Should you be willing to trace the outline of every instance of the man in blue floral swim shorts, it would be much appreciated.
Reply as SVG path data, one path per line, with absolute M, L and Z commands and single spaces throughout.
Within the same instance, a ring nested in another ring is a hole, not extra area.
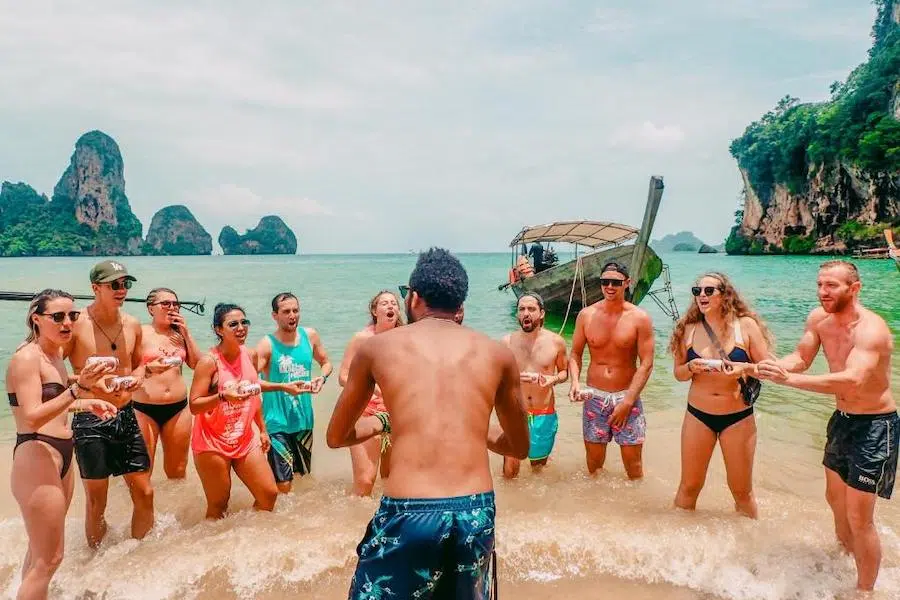
M 651 319 L 647 313 L 625 299 L 631 281 L 626 267 L 613 261 L 603 266 L 600 281 L 604 299 L 580 310 L 577 316 L 569 364 L 571 382 L 570 397 L 571 401 L 583 401 L 583 433 L 588 471 L 592 474 L 604 466 L 607 444 L 614 439 L 619 446 L 627 475 L 631 479 L 642 479 L 642 447 L 645 440 L 646 424 L 640 395 L 652 372 L 654 353 L 654 333 Z M 585 344 L 589 350 L 589 364 L 586 378 L 587 388 L 580 387 L 579 380 Z
M 487 450 L 525 460 L 529 450 L 528 426 L 520 396 L 519 371 L 514 354 L 501 343 L 457 323 L 455 319 L 468 293 L 468 277 L 461 263 L 445 249 L 431 249 L 421 254 L 406 286 L 401 286 L 410 325 L 375 335 L 363 343 L 351 364 L 348 380 L 336 404 L 325 438 L 330 448 L 349 446 L 386 432 L 392 446 L 391 473 L 385 484 L 384 496 L 357 549 L 358 562 L 349 591 L 349 600 L 402 599 L 483 599 L 496 597 L 496 571 L 494 549 L 495 502 Z M 381 388 L 387 412 L 361 417 L 376 384 Z M 499 426 L 489 423 L 495 409 Z

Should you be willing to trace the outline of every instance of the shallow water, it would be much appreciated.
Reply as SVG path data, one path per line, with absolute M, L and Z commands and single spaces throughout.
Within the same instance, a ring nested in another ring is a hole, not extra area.
M 837 550 L 824 491 L 821 457 L 825 423 L 834 405 L 830 398 L 766 385 L 757 410 L 759 437 L 754 481 L 762 518 L 756 522 L 734 515 L 718 450 L 696 513 L 683 513 L 670 508 L 679 475 L 679 437 L 687 386 L 674 381 L 664 345 L 672 324 L 648 301 L 657 329 L 656 368 L 644 395 L 648 419 L 644 482 L 627 482 L 616 448 L 611 446 L 606 471 L 593 479 L 585 474 L 579 407 L 564 399 L 565 385 L 559 388 L 560 429 L 551 465 L 537 476 L 525 465 L 518 481 L 501 480 L 499 457 L 492 457 L 498 504 L 498 549 L 501 595 L 533 599 L 621 597 L 656 599 L 812 600 L 854 597 L 855 566 Z M 299 481 L 292 494 L 280 498 L 274 514 L 252 514 L 248 491 L 236 479 L 230 516 L 221 522 L 204 522 L 204 497 L 192 465 L 184 482 L 167 482 L 160 470 L 154 476 L 158 521 L 155 530 L 141 543 L 127 538 L 130 503 L 122 480 L 112 482 L 108 515 L 110 534 L 98 552 L 88 551 L 83 534 L 83 495 L 79 483 L 68 520 L 66 557 L 50 590 L 53 598 L 344 598 L 355 561 L 355 549 L 377 504 L 377 498 L 361 499 L 346 496 L 350 481 L 349 451 L 326 449 L 323 433 L 338 391 L 334 377 L 316 400 L 316 433 L 312 477 Z M 416 257 L 406 256 L 128 259 L 126 263 L 139 280 L 135 296 L 158 284 L 174 286 L 186 300 L 207 296 L 209 314 L 215 300 L 236 300 L 245 304 L 253 324 L 253 339 L 269 330 L 267 302 L 277 291 L 294 288 L 303 300 L 303 321 L 319 329 L 335 363 L 352 332 L 364 325 L 366 301 L 378 290 L 404 281 Z M 778 336 L 780 354 L 788 350 L 800 335 L 805 314 L 814 304 L 816 259 L 667 255 L 680 306 L 684 305 L 693 276 L 711 267 L 731 273 Z M 507 271 L 507 255 L 463 255 L 471 280 L 465 323 L 497 337 L 514 327 L 511 296 L 495 291 Z M 90 260 L 78 259 L 0 260 L 0 273 L 7 289 L 37 289 L 49 284 L 85 294 Z M 14 598 L 26 537 L 7 483 L 0 492 L 0 597 Z M 878 501 L 878 521 L 884 556 L 875 599 L 897 598 L 900 587 L 900 501 Z M 888 319 L 894 331 L 900 333 L 900 315 L 892 299 L 900 281 L 887 261 L 862 262 L 865 300 Z M 0 356 L 4 365 L 23 332 L 24 303 L 4 302 L 0 304 Z M 1 451 L 11 456 L 12 424 L 5 407 L 0 410 Z M 208 317 L 189 316 L 189 323 L 205 347 L 212 343 Z M 0 479 L 9 481 L 9 461 L 1 462 Z M 143 318 L 142 306 L 129 306 L 129 311 Z M 894 386 L 900 381 L 895 352 Z

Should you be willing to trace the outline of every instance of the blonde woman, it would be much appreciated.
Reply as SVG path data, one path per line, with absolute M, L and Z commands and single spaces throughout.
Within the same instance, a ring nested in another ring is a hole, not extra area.
M 351 364 L 356 352 L 363 342 L 374 335 L 384 332 L 404 324 L 398 299 L 391 291 L 383 290 L 374 296 L 369 303 L 370 322 L 366 328 L 354 335 L 347 347 L 340 367 L 339 384 L 343 387 L 347 381 Z M 390 448 L 382 437 L 378 436 L 364 442 L 350 447 L 353 476 L 353 494 L 361 496 L 371 495 L 380 464 L 381 478 L 389 477 L 389 468 Z M 374 393 L 362 416 L 370 416 L 386 410 L 380 390 L 376 384 Z
M 745 398 L 743 390 L 750 382 L 748 378 L 758 376 L 757 363 L 772 356 L 772 336 L 763 321 L 752 311 L 727 277 L 720 273 L 708 273 L 699 278 L 692 288 L 694 300 L 684 316 L 677 322 L 668 347 L 674 358 L 674 375 L 678 381 L 691 381 L 681 438 L 681 478 L 674 504 L 680 508 L 693 510 L 705 481 L 710 459 L 717 442 L 722 452 L 729 486 L 737 512 L 756 519 L 758 510 L 752 487 L 752 474 L 757 434 L 753 407 Z

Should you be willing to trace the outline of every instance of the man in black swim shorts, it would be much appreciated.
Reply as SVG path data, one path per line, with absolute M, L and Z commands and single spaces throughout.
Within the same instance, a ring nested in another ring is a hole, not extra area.
M 103 261 L 94 266 L 90 273 L 90 280 L 95 299 L 73 326 L 72 340 L 63 351 L 77 374 L 90 359 L 114 360 L 116 364 L 114 375 L 105 377 L 97 386 L 84 392 L 113 403 L 119 411 L 113 419 L 104 422 L 91 413 L 76 413 L 72 425 L 75 443 L 75 454 L 85 491 L 86 501 L 85 531 L 88 543 L 94 549 L 101 543 L 106 533 L 105 511 L 110 477 L 123 476 L 130 492 L 134 507 L 131 525 L 132 538 L 142 539 L 153 526 L 153 492 L 150 480 L 150 460 L 131 401 L 132 392 L 142 385 L 144 374 L 140 353 L 142 332 L 140 321 L 120 310 L 135 278 L 118 261 Z M 113 377 L 130 377 L 113 390 Z
M 900 441 L 900 418 L 890 389 L 893 336 L 886 322 L 879 316 L 863 307 L 858 298 L 861 283 L 855 264 L 843 261 L 828 261 L 821 266 L 818 277 L 818 295 L 821 306 L 810 313 L 803 336 L 792 354 L 777 361 L 767 359 L 759 363 L 759 377 L 799 389 L 835 395 L 837 407 L 828 424 L 823 463 L 826 469 L 826 498 L 833 512 L 837 537 L 846 550 L 854 556 L 858 572 L 857 587 L 861 590 L 873 590 L 881 561 L 880 541 L 874 522 L 875 497 L 891 498 L 895 479 Z M 800 375 L 810 366 L 821 345 L 831 370 L 827 375 Z

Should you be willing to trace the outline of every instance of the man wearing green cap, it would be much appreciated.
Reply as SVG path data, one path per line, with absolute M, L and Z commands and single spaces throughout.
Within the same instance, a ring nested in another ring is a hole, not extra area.
M 90 280 L 95 299 L 86 309 L 86 317 L 75 322 L 71 341 L 65 353 L 77 374 L 91 357 L 115 358 L 117 364 L 114 374 L 105 378 L 90 390 L 97 397 L 113 403 L 118 409 L 117 416 L 104 422 L 90 412 L 75 413 L 72 424 L 75 442 L 75 453 L 86 494 L 85 532 L 89 546 L 96 548 L 104 538 L 107 529 L 105 514 L 110 476 L 123 476 L 129 488 L 134 507 L 131 528 L 132 537 L 142 539 L 153 525 L 153 492 L 150 481 L 150 459 L 131 402 L 132 393 L 142 385 L 145 369 L 140 363 L 141 325 L 136 318 L 120 311 L 129 290 L 136 280 L 122 263 L 112 260 L 97 263 L 90 272 Z M 113 377 L 132 376 L 117 386 Z

